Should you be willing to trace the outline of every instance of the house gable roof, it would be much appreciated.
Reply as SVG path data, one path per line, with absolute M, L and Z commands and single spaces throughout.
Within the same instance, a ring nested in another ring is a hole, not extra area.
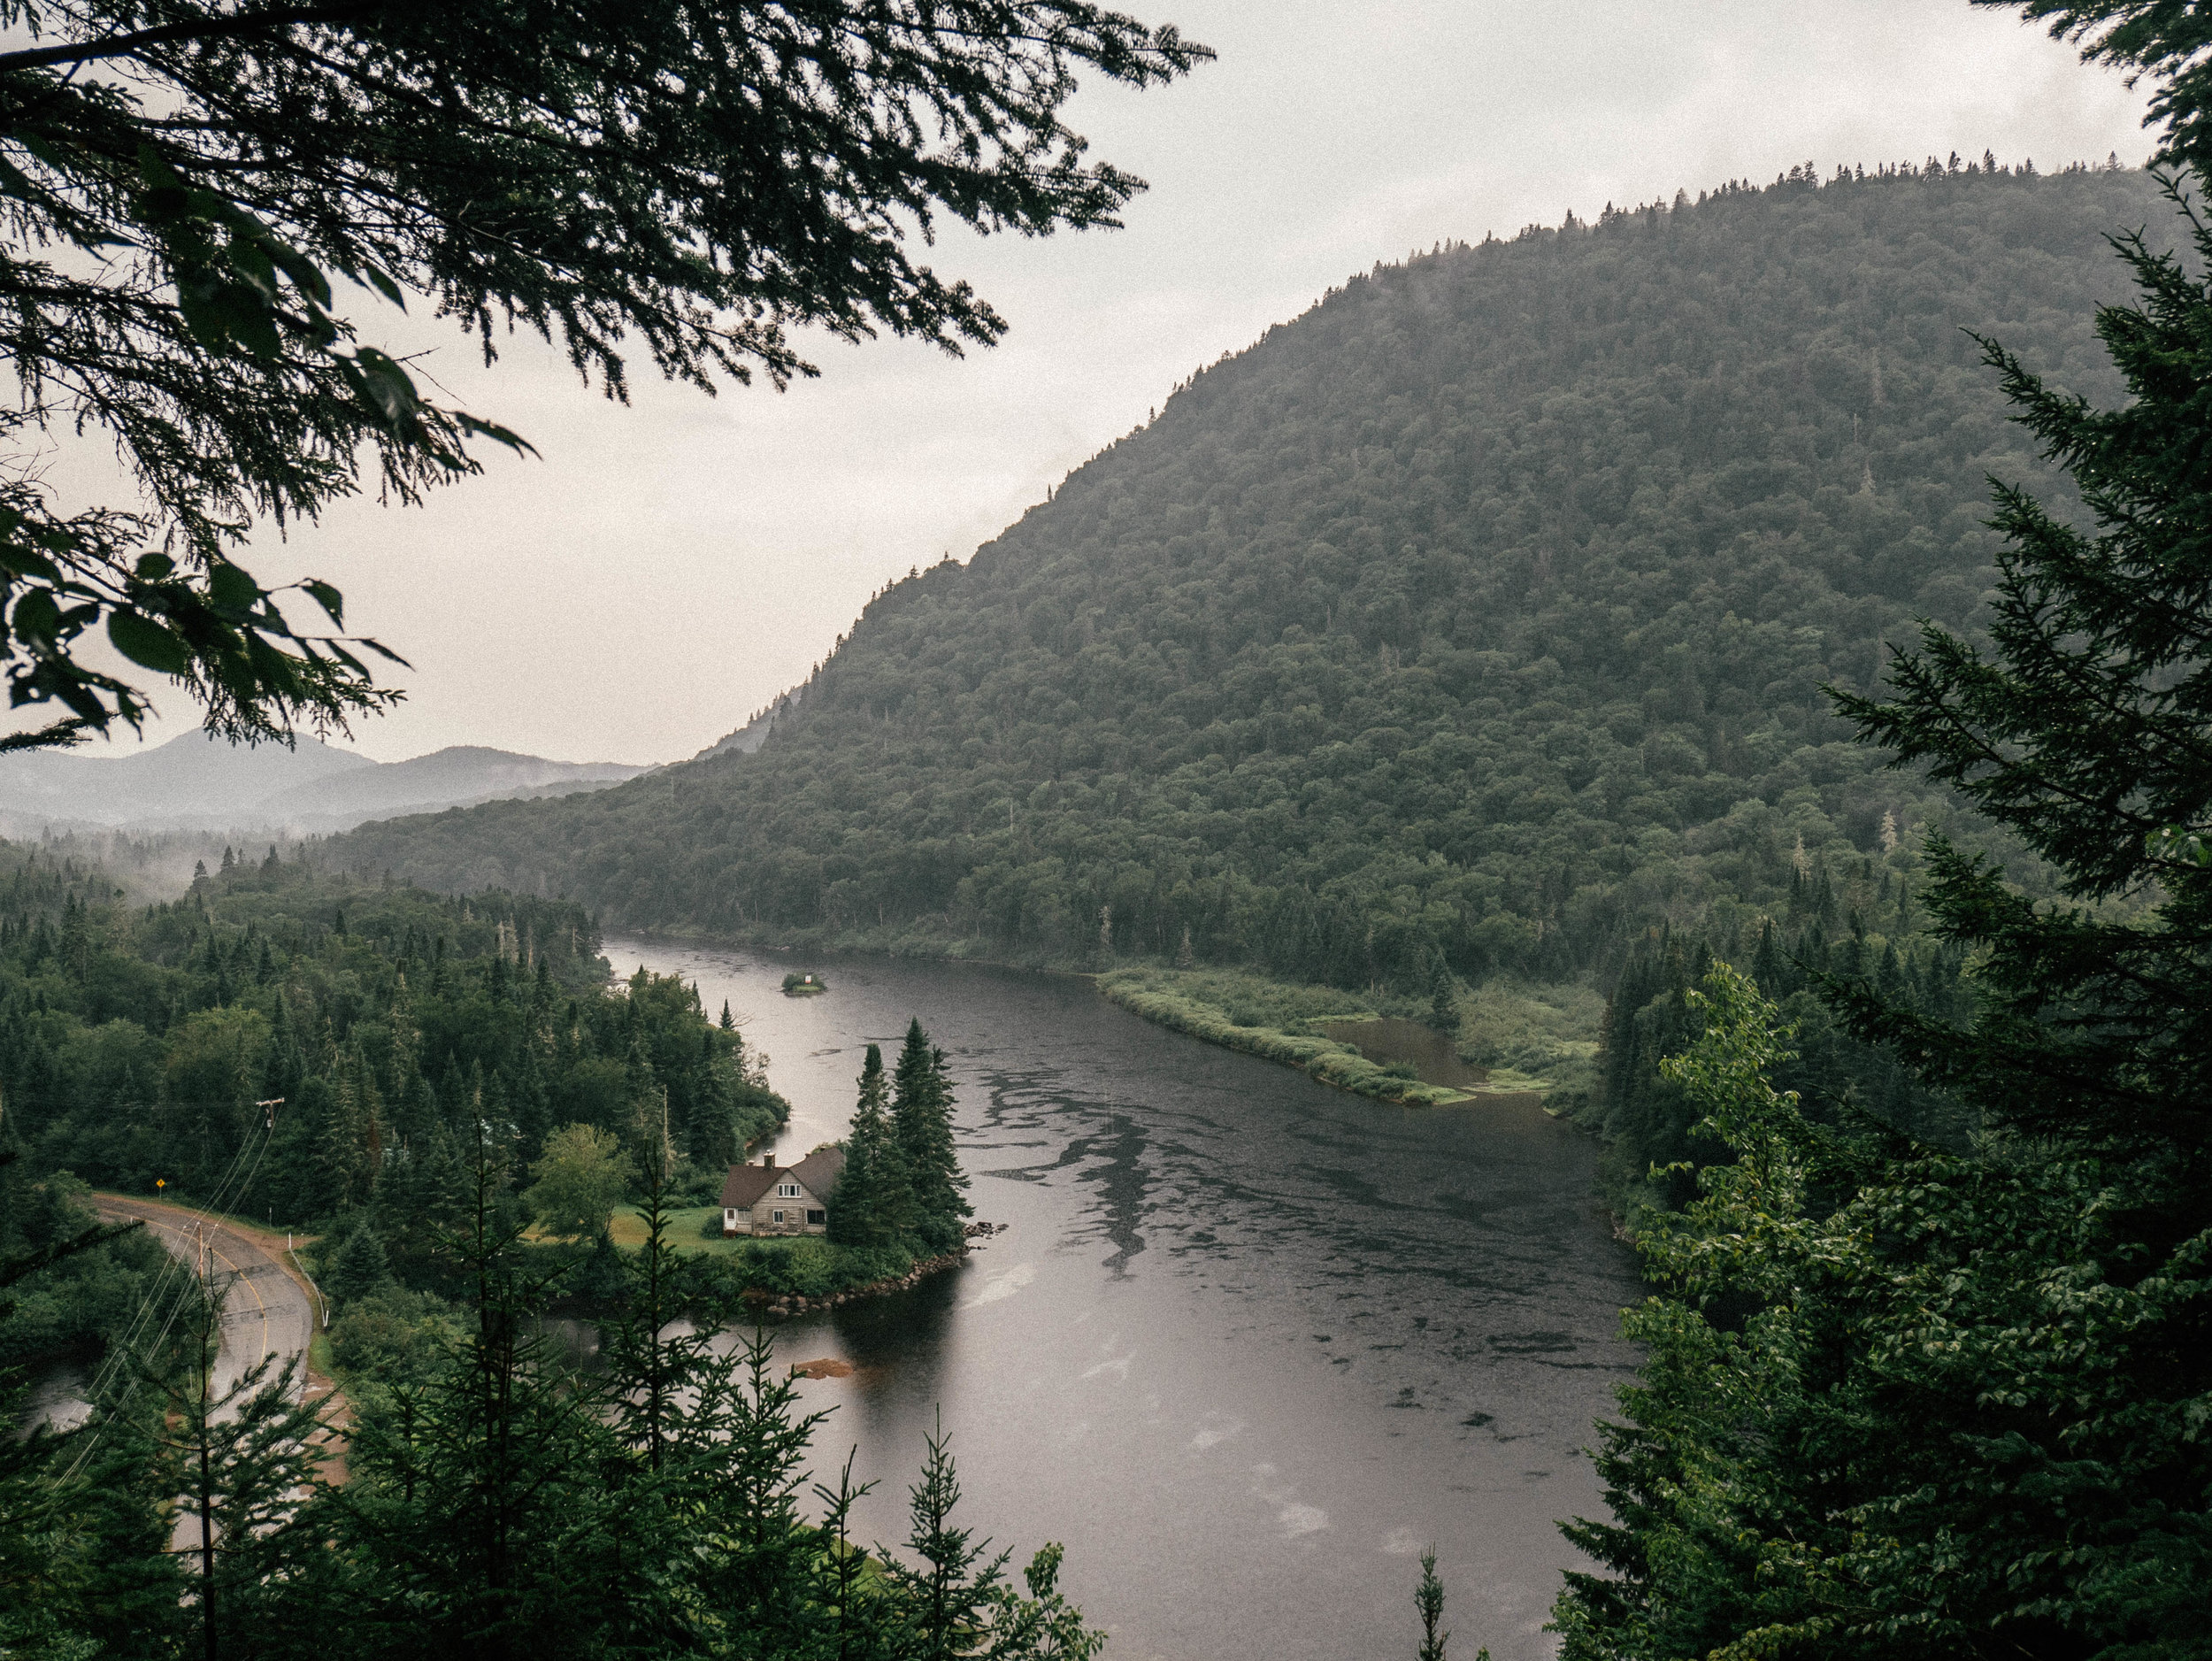
M 833 1193 L 844 1167 L 846 1156 L 842 1149 L 831 1146 L 814 1150 L 790 1169 L 791 1174 L 814 1196 L 826 1202 Z
M 834 1190 L 845 1163 L 844 1150 L 833 1146 L 815 1150 L 793 1166 L 783 1167 L 766 1165 L 744 1165 L 729 1166 L 719 1203 L 724 1209 L 749 1209 L 769 1194 L 777 1182 L 795 1180 L 817 1200 L 826 1202 Z

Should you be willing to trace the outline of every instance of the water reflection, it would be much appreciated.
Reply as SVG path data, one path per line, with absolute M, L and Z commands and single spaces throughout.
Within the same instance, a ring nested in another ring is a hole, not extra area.
M 800 1151 L 842 1133 L 863 1043 L 894 1042 L 915 1014 L 949 1054 L 959 1094 L 961 1148 L 979 1216 L 1012 1225 L 960 1268 L 896 1297 L 783 1324 L 781 1357 L 849 1361 L 852 1375 L 801 1381 L 809 1405 L 838 1408 L 817 1451 L 824 1473 L 857 1443 L 856 1475 L 881 1484 L 863 1507 L 862 1533 L 902 1539 L 904 1494 L 939 1412 L 953 1437 L 972 1523 L 1022 1550 L 1055 1538 L 1069 1546 L 1065 1584 L 1127 1657 L 1332 1656 L 1413 1648 L 1412 1557 L 1433 1542 L 1463 1647 L 1487 1644 L 1499 1661 L 1549 1653 L 1540 1628 L 1569 1553 L 1551 1523 L 1601 1505 L 1581 1445 L 1633 1359 L 1616 1338 L 1618 1309 L 1638 1295 L 1631 1263 L 1591 1204 L 1594 1150 L 1525 1103 L 1409 1110 L 1332 1092 L 1299 1074 L 1143 1025 L 1076 981 L 897 960 L 822 961 L 830 991 L 803 1002 L 780 996 L 786 963 L 747 954 L 620 941 L 609 949 L 622 973 L 639 963 L 696 980 L 710 1010 L 728 997 L 795 1110 L 782 1142 Z

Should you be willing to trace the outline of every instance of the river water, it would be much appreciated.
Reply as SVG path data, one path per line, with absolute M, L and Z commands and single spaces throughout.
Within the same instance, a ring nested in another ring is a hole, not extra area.
M 1082 980 L 887 958 L 810 960 L 620 938 L 606 945 L 618 974 L 641 965 L 695 981 L 711 1013 L 727 999 L 795 1111 L 777 1151 L 787 1161 L 844 1131 L 866 1042 L 895 1047 L 914 1015 L 951 1057 L 961 1153 L 978 1218 L 1012 1226 L 962 1266 L 903 1295 L 780 1326 L 781 1359 L 845 1359 L 853 1374 L 801 1382 L 809 1407 L 835 1410 L 816 1444 L 819 1475 L 856 1447 L 856 1475 L 879 1481 L 856 1532 L 889 1544 L 902 1539 L 905 1495 L 939 1415 L 958 1460 L 967 1522 L 1025 1557 L 1045 1540 L 1066 1544 L 1063 1587 L 1111 1637 L 1117 1661 L 1411 1657 L 1418 1553 L 1435 1546 L 1456 1654 L 1516 1661 L 1553 1653 L 1543 1626 L 1563 1569 L 1578 1562 L 1554 1521 L 1603 1511 L 1585 1447 L 1636 1357 L 1617 1336 L 1618 1311 L 1640 1296 L 1633 1266 L 1592 1198 L 1594 1147 L 1526 1103 L 1412 1111 L 1341 1094 L 1289 1070 L 1152 1027 L 1106 1003 Z M 824 972 L 826 995 L 786 999 L 780 982 L 795 965 Z

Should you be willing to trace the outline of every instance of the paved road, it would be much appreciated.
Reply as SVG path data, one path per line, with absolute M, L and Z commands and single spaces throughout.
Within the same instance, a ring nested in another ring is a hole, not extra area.
M 298 1378 L 306 1382 L 306 1353 L 317 1316 L 309 1295 L 273 1253 L 236 1228 L 212 1219 L 203 1222 L 187 1208 L 103 1195 L 94 1197 L 98 1211 L 105 1217 L 139 1219 L 184 1264 L 196 1267 L 204 1242 L 226 1296 L 221 1348 L 214 1385 L 219 1394 L 266 1357 L 299 1358 Z

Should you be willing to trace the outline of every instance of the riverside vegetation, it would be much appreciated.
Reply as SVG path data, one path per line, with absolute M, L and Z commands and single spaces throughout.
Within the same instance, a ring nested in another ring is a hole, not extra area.
M 626 1272 L 611 1228 L 615 1212 L 652 1176 L 669 1203 L 714 1218 L 725 1171 L 789 1112 L 726 1008 L 712 1021 L 681 980 L 642 972 L 611 988 L 595 929 L 576 905 L 481 894 L 465 900 L 331 877 L 271 855 L 201 875 L 182 901 L 134 909 L 119 903 L 102 870 L 0 843 L 0 1147 L 23 1155 L 13 1180 L 35 1185 L 8 1215 L 27 1250 L 62 1237 L 88 1184 L 205 1203 L 317 1239 L 309 1259 L 337 1303 L 333 1356 L 349 1373 L 436 1346 L 449 1279 L 436 1245 L 462 1219 L 473 1163 L 488 1159 L 497 1195 L 569 1274 L 570 1296 L 606 1302 Z M 831 1240 L 737 1242 L 694 1272 L 711 1296 L 824 1296 L 902 1277 L 917 1263 L 960 1249 L 964 1181 L 952 1160 L 944 1057 L 915 1027 L 901 1056 L 889 1118 L 897 1145 L 864 1173 Z M 0 1337 L 21 1355 L 100 1341 L 134 1311 L 148 1259 L 135 1242 L 72 1262 L 39 1280 Z M 118 1251 L 136 1263 L 110 1289 L 102 1276 Z

